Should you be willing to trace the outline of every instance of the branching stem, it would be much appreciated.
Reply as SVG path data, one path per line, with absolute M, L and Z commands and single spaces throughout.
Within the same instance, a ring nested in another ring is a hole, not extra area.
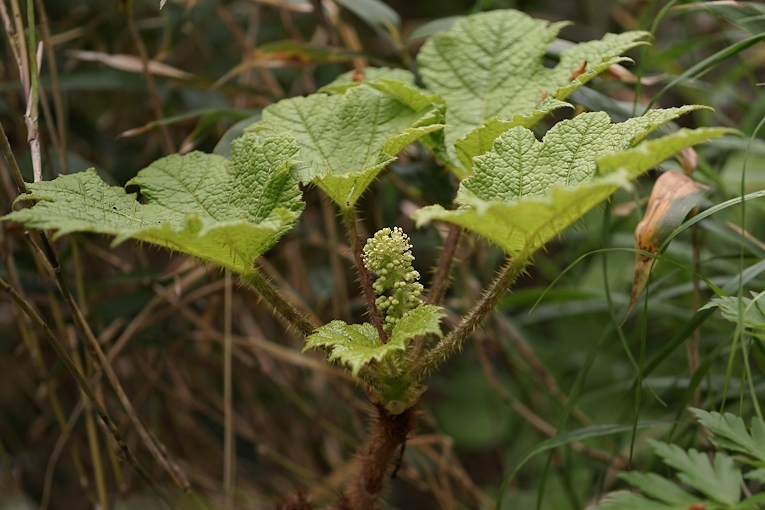
M 511 257 L 477 303 L 468 314 L 464 316 L 458 325 L 437 344 L 423 356 L 421 360 L 415 365 L 412 371 L 414 380 L 421 380 L 433 371 L 453 354 L 461 349 L 464 342 L 496 306 L 499 300 L 524 270 L 529 261 L 528 257 Z

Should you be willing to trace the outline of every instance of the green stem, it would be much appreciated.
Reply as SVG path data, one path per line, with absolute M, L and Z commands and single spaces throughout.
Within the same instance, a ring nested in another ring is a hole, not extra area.
M 378 333 L 381 343 L 387 343 L 388 337 L 383 328 L 383 321 L 375 303 L 376 297 L 372 285 L 371 279 L 362 259 L 362 248 L 356 223 L 356 218 L 352 208 L 342 209 L 342 215 L 346 228 L 347 234 L 349 239 L 365 297 L 367 301 L 370 318 Z
M 524 270 L 529 261 L 527 257 L 517 258 L 511 257 L 478 302 L 452 331 L 422 357 L 412 370 L 413 380 L 421 380 L 433 371 L 453 354 L 461 349 L 465 341 L 495 307 L 501 298 Z
M 313 315 L 307 316 L 302 313 L 277 289 L 266 279 L 257 267 L 253 267 L 251 271 L 240 274 L 240 277 L 257 291 L 262 298 L 267 302 L 283 321 L 287 326 L 296 328 L 299 333 L 305 337 L 309 336 L 320 324 L 319 320 Z

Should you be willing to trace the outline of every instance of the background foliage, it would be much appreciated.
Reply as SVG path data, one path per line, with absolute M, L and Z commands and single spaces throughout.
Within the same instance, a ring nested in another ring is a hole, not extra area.
M 675 238 L 655 271 L 645 299 L 628 315 L 634 233 L 655 176 L 648 176 L 633 195 L 621 193 L 535 257 L 536 264 L 461 355 L 433 377 L 420 407 L 424 412 L 388 499 L 393 508 L 474 508 L 491 506 L 508 474 L 517 470 L 503 496 L 506 508 L 584 508 L 606 492 L 624 485 L 614 474 L 630 465 L 645 470 L 658 464 L 647 440 L 657 439 L 687 447 L 706 444 L 686 405 L 736 413 L 749 423 L 763 390 L 761 337 L 748 338 L 712 309 L 696 313 L 713 295 L 691 270 L 718 287 L 730 282 L 734 293 L 744 267 L 747 290 L 763 290 L 764 206 L 755 201 L 717 213 Z M 387 2 L 326 2 L 330 14 L 324 21 L 312 12 L 312 2 L 169 0 L 160 12 L 156 2 L 43 2 L 47 19 L 38 36 L 54 54 L 57 77 L 44 53 L 42 139 L 45 178 L 94 166 L 107 182 L 123 185 L 161 155 L 193 149 L 228 154 L 231 139 L 276 99 L 313 92 L 362 60 L 375 65 L 410 66 L 430 22 L 480 9 L 514 7 L 544 19 L 575 21 L 561 36 L 578 42 L 625 30 L 655 30 L 652 46 L 632 51 L 639 85 L 612 78 L 596 79 L 571 97 L 572 102 L 609 113 L 618 122 L 649 105 L 669 107 L 695 102 L 715 107 L 679 119 L 686 126 L 727 125 L 746 135 L 700 148 L 695 178 L 711 187 L 706 206 L 765 187 L 765 150 L 757 128 L 765 110 L 765 95 L 759 93 L 763 59 L 761 7 L 695 3 L 667 5 L 657 2 Z M 228 282 L 219 269 L 127 242 L 112 251 L 106 238 L 73 235 L 59 243 L 65 274 L 139 416 L 190 480 L 200 498 L 223 508 L 231 495 L 223 476 L 236 480 L 233 498 L 240 508 L 270 508 L 277 499 L 304 485 L 316 502 L 330 501 L 344 480 L 355 448 L 364 434 L 368 404 L 347 373 L 313 353 L 301 354 L 303 338 L 281 326 L 251 291 L 234 283 L 231 302 L 225 299 Z M 148 489 L 115 456 L 91 409 L 81 409 L 75 384 L 24 317 L 1 294 L 0 298 L 0 507 L 86 508 L 98 502 L 125 508 L 160 506 Z M 335 318 L 361 322 L 364 306 L 335 212 L 316 188 L 307 188 L 301 223 L 261 260 L 271 279 L 328 322 Z M 367 232 L 399 224 L 411 235 L 416 268 L 426 279 L 442 243 L 443 231 L 431 226 L 417 231 L 409 217 L 412 204 L 449 203 L 457 184 L 415 145 L 360 200 Z M 61 339 L 75 339 L 73 328 L 41 261 L 18 228 L 2 225 L 0 274 L 30 299 Z M 464 236 L 457 251 L 460 263 L 445 303 L 452 322 L 474 302 L 501 262 L 502 252 L 473 236 Z M 0 117 L 20 162 L 30 168 L 21 84 L 6 36 L 3 51 Z M 150 458 L 108 385 L 96 382 L 97 394 L 159 484 L 172 490 L 173 482 Z M 9 213 L 16 191 L 4 167 L 0 168 L 0 213 Z M 236 457 L 226 456 L 225 407 L 232 406 Z M 234 364 L 224 371 L 222 340 L 228 330 L 234 337 Z M 71 345 L 87 373 L 97 378 L 87 348 Z M 544 439 L 563 434 L 557 448 L 528 456 Z M 154 61 L 149 79 L 142 72 L 141 51 Z M 233 384 L 230 402 L 222 398 L 227 374 Z M 701 367 L 693 379 L 688 363 Z M 68 419 L 72 433 L 61 434 Z

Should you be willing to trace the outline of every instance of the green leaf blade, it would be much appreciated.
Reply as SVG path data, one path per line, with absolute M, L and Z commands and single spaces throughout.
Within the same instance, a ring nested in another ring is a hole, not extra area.
M 725 454 L 716 453 L 714 466 L 706 454 L 693 449 L 686 451 L 676 445 L 668 444 L 653 440 L 649 440 L 655 451 L 663 460 L 666 464 L 678 470 L 678 478 L 683 482 L 701 492 L 714 501 L 727 505 L 732 505 L 740 501 L 742 477 L 740 470 L 733 464 L 733 460 Z
M 182 156 L 174 155 L 159 160 L 140 172 L 127 184 L 140 186 L 147 203 L 142 204 L 122 188 L 107 186 L 93 170 L 59 177 L 52 181 L 30 184 L 31 194 L 19 199 L 37 202 L 33 207 L 11 213 L 1 219 L 23 222 L 30 227 L 56 231 L 56 237 L 75 232 L 89 232 L 114 236 L 116 244 L 132 238 L 191 255 L 239 273 L 249 272 L 256 258 L 268 249 L 287 231 L 295 225 L 303 207 L 297 180 L 290 176 L 289 169 L 297 147 L 291 138 L 283 136 L 264 140 L 251 133 L 235 143 L 231 161 L 220 156 L 194 152 Z
M 727 320 L 736 323 L 743 319 L 743 326 L 752 330 L 753 334 L 761 338 L 765 338 L 765 301 L 762 296 L 752 292 L 753 299 L 743 297 L 739 298 L 734 296 L 717 297 L 710 300 L 701 310 L 717 307 L 719 308 L 723 317 Z M 744 313 L 740 316 L 739 309 Z M 765 460 L 765 456 L 760 458 Z
M 451 211 L 439 206 L 430 206 L 416 211 L 413 215 L 419 225 L 432 220 L 447 221 L 482 235 L 513 256 L 529 256 L 621 187 L 625 186 L 634 178 L 685 148 L 733 132 L 723 128 L 683 130 L 655 140 L 645 141 L 630 150 L 629 146 L 678 115 L 695 108 L 691 106 L 679 109 L 661 110 L 618 124 L 611 124 L 605 112 L 582 114 L 571 120 L 557 123 L 540 143 L 529 129 L 515 126 L 498 137 L 489 153 L 475 158 L 473 174 L 461 182 L 456 201 L 461 207 Z
M 396 323 L 391 333 L 391 337 L 390 342 L 395 342 L 406 345 L 408 341 L 418 336 L 430 334 L 441 336 L 440 321 L 445 315 L 442 307 L 431 305 L 422 305 L 410 311 Z
M 435 108 L 428 99 L 414 88 L 403 83 L 395 85 L 388 81 L 381 85 L 397 92 L 399 96 L 388 94 L 366 84 L 346 87 L 342 93 L 328 95 L 321 93 L 281 101 L 264 109 L 262 120 L 253 129 L 268 133 L 291 132 L 300 147 L 301 164 L 296 174 L 304 183 L 312 182 L 324 190 L 327 195 L 342 208 L 351 208 L 383 168 L 396 159 L 396 155 L 408 144 L 419 138 L 441 129 L 441 116 L 434 113 Z
M 387 344 L 382 344 L 375 328 L 369 323 L 349 325 L 340 320 L 334 320 L 318 329 L 306 339 L 306 345 L 304 351 L 310 348 L 322 347 L 331 350 L 329 360 L 338 360 L 350 368 L 354 376 L 358 376 L 361 369 L 374 361 L 381 361 L 396 351 L 403 351 L 407 348 L 404 339 L 391 340 Z
M 765 464 L 765 432 L 762 422 L 755 418 L 753 419 L 751 436 L 747 430 L 743 419 L 731 413 L 708 412 L 700 409 L 691 408 L 691 412 L 696 416 L 700 424 L 713 433 L 712 440 L 716 444 L 729 450 L 740 452 L 755 458 L 761 463 Z
M 624 472 L 619 474 L 619 478 L 621 478 L 647 495 L 670 505 L 676 505 L 682 508 L 688 508 L 689 505 L 699 502 L 699 499 L 688 493 L 671 481 L 655 473 Z
M 613 64 L 625 60 L 620 54 L 643 42 L 646 32 L 629 32 L 617 35 L 608 34 L 601 40 L 583 44 L 564 52 L 558 65 L 551 69 L 542 65 L 546 50 L 565 23 L 548 23 L 511 10 L 498 10 L 467 17 L 455 23 L 449 32 L 436 34 L 427 41 L 418 55 L 418 63 L 427 88 L 443 97 L 448 105 L 443 153 L 445 161 L 460 179 L 469 174 L 469 159 L 476 141 L 458 142 L 463 147 L 456 149 L 454 144 L 493 117 L 506 121 L 517 118 L 513 125 L 530 125 L 555 108 L 576 89 Z M 527 118 L 525 123 L 520 122 L 522 117 Z

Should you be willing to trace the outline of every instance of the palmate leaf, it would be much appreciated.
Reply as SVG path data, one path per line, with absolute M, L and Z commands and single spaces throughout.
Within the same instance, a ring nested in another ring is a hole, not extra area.
M 139 203 L 135 193 L 127 193 L 123 188 L 109 186 L 99 178 L 94 170 L 61 176 L 51 181 L 29 184 L 30 194 L 18 198 L 35 203 L 31 208 L 12 212 L 1 219 L 22 222 L 28 227 L 56 231 L 55 238 L 73 232 L 90 232 L 115 236 L 114 245 L 131 238 L 192 255 L 239 273 L 249 272 L 256 258 L 268 249 L 287 231 L 295 225 L 304 205 L 297 180 L 290 175 L 290 169 L 298 148 L 293 139 L 283 135 L 264 139 L 255 134 L 249 134 L 234 141 L 230 161 L 220 156 L 195 152 L 163 158 L 142 170 L 127 185 L 138 185 L 147 203 Z
M 384 167 L 395 160 L 398 153 L 407 145 L 423 136 L 441 129 L 443 116 L 441 107 L 432 104 L 438 97 L 427 95 L 412 86 L 389 80 L 387 86 L 396 91 L 397 95 L 382 92 L 367 84 L 337 88 L 343 93 L 333 94 L 319 93 L 308 96 L 283 100 L 264 109 L 262 120 L 252 128 L 267 133 L 289 132 L 295 137 L 300 148 L 300 163 L 297 174 L 304 183 L 311 182 L 317 185 L 343 209 L 351 208 Z
M 633 148 L 628 148 L 643 139 L 659 126 L 696 107 L 688 106 L 683 108 L 651 111 L 644 116 L 631 119 L 619 124 L 611 124 L 607 115 L 602 112 L 581 114 L 573 119 L 555 124 L 540 143 L 529 129 L 517 126 L 499 136 L 490 152 L 476 158 L 473 175 L 462 182 L 455 202 L 461 206 L 455 210 L 447 210 L 440 206 L 430 206 L 416 211 L 413 215 L 419 225 L 430 220 L 441 220 L 453 223 L 480 234 L 514 256 L 529 256 L 629 181 L 685 148 L 733 131 L 719 128 L 683 130 L 656 140 L 645 141 Z
M 644 42 L 647 32 L 628 32 L 621 34 L 608 34 L 601 40 L 580 44 L 562 53 L 558 64 L 551 69 L 542 65 L 546 49 L 555 39 L 558 32 L 566 23 L 549 23 L 512 10 L 498 10 L 467 17 L 457 22 L 449 32 L 434 35 L 424 45 L 417 58 L 422 76 L 428 90 L 442 96 L 448 105 L 443 150 L 438 154 L 461 179 L 469 174 L 472 158 L 491 148 L 491 141 L 500 133 L 518 125 L 529 126 L 554 109 L 565 105 L 563 101 L 575 90 L 612 65 L 629 59 L 619 55 Z M 485 122 L 489 123 L 464 141 L 457 142 Z
M 664 463 L 678 470 L 678 477 L 681 481 L 705 495 L 710 499 L 721 504 L 731 505 L 740 501 L 742 477 L 740 470 L 736 467 L 730 457 L 720 452 L 716 453 L 713 465 L 707 454 L 693 449 L 685 450 L 676 445 L 668 444 L 653 440 L 649 440 L 657 455 L 663 458 Z
M 742 453 L 755 458 L 761 466 L 765 466 L 765 424 L 755 417 L 752 421 L 751 435 L 747 430 L 743 419 L 731 413 L 722 414 L 717 412 L 710 412 L 699 409 L 690 409 L 695 414 L 700 424 L 713 433 L 711 440 L 721 448 Z
M 368 323 L 349 325 L 342 321 L 335 320 L 319 328 L 307 338 L 304 350 L 316 347 L 324 347 L 331 350 L 329 360 L 337 360 L 351 368 L 353 375 L 357 376 L 362 367 L 374 361 L 381 361 L 396 352 L 403 352 L 411 340 L 418 336 L 428 334 L 441 335 L 439 324 L 444 312 L 441 308 L 433 305 L 422 305 L 412 310 L 398 321 L 391 332 L 388 342 L 384 344 L 381 343 L 375 327 Z

